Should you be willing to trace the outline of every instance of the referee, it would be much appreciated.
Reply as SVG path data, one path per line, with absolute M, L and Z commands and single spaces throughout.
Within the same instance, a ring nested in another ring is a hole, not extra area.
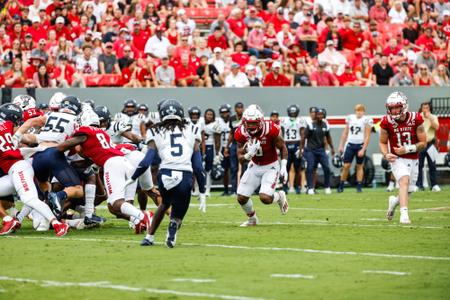
M 314 171 L 314 167 L 318 162 L 321 165 L 324 173 L 324 185 L 326 194 L 331 194 L 330 183 L 330 174 L 329 159 L 325 151 L 325 138 L 333 156 L 335 153 L 330 133 L 328 124 L 323 121 L 325 114 L 325 110 L 322 108 L 318 108 L 316 112 L 316 118 L 309 123 L 309 121 L 302 135 L 301 144 L 301 149 L 303 149 L 303 155 L 307 163 L 306 173 L 308 189 L 308 194 L 312 195 L 315 193 L 313 175 Z

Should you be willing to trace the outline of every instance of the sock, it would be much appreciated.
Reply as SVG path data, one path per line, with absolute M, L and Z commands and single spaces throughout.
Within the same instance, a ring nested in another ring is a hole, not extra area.
M 408 213 L 408 208 L 406 207 L 401 207 L 400 210 L 401 217 L 405 217 L 409 218 Z
M 56 194 L 58 198 L 58 199 L 62 200 L 66 200 L 68 196 L 66 192 L 63 190 L 56 193 Z
M 23 220 L 23 219 L 30 214 L 32 210 L 29 206 L 25 205 L 24 205 L 22 209 L 16 216 L 16 217 L 21 224 Z
M 388 187 L 390 188 L 394 188 L 394 183 L 395 185 L 394 181 L 390 181 Z
M 124 202 L 121 206 L 120 209 L 123 214 L 131 216 L 130 217 L 130 221 L 134 223 L 136 225 L 144 218 L 144 214 L 138 209 L 129 203 L 128 202 Z
M 340 181 L 339 185 L 340 186 L 338 187 L 342 189 L 344 186 L 344 181 Z
M 361 188 L 362 186 L 362 182 L 358 181 L 356 183 L 357 188 Z
M 145 239 L 151 242 L 154 242 L 154 235 L 146 234 L 146 235 Z
M 209 194 L 211 189 L 211 185 L 212 181 L 211 176 L 211 171 L 207 171 L 209 172 L 206 172 L 206 194 Z
M 273 202 L 271 203 L 279 203 L 277 202 L 281 199 L 280 192 L 275 192 L 273 196 Z
M 229 192 L 228 186 L 225 186 L 224 184 L 224 193 L 228 194 Z
M 54 215 L 51 211 L 47 204 L 46 204 L 38 199 L 38 198 L 33 199 L 35 200 L 27 200 L 26 203 L 23 199 L 22 201 L 25 205 L 35 210 L 40 214 L 46 219 L 50 222 L 52 220 L 56 220 L 55 216 Z
M 255 215 L 255 210 L 253 208 L 253 204 L 251 199 L 249 199 L 246 204 L 241 205 L 242 208 L 247 215 L 247 216 L 251 217 Z
M 94 184 L 86 184 L 85 187 L 85 213 L 88 218 L 91 218 L 94 211 L 94 204 L 96 189 L 96 185 Z

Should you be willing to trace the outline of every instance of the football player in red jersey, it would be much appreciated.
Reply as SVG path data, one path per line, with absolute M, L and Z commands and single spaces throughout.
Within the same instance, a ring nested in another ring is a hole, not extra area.
M 11 195 L 15 190 L 24 205 L 23 210 L 29 211 L 24 216 L 28 215 L 31 210 L 34 209 L 52 224 L 55 231 L 56 235 L 61 236 L 67 234 L 69 227 L 67 224 L 59 222 L 45 203 L 39 200 L 37 190 L 33 180 L 34 174 L 33 169 L 29 162 L 25 160 L 17 146 L 20 140 L 20 136 L 30 128 L 34 126 L 34 119 L 30 120 L 17 130 L 17 127 L 22 118 L 22 111 L 20 107 L 10 103 L 0 106 L 0 168 L 5 175 L 0 178 L 0 196 Z M 0 235 L 5 235 L 10 233 L 19 228 L 21 223 L 22 219 L 8 216 L 3 219 L 3 226 L 0 231 Z
M 248 161 L 248 166 L 241 179 L 237 191 L 237 200 L 247 215 L 249 220 L 241 224 L 242 227 L 258 225 L 258 220 L 250 197 L 256 189 L 260 186 L 259 193 L 260 200 L 265 204 L 278 203 L 282 214 L 286 214 L 288 210 L 288 202 L 286 198 L 286 194 L 282 191 L 275 192 L 275 188 L 279 177 L 283 178 L 284 184 L 287 180 L 288 176 L 286 167 L 287 163 L 287 149 L 280 133 L 280 127 L 272 121 L 265 121 L 262 110 L 256 105 L 251 105 L 243 112 L 243 123 L 239 125 L 234 134 L 235 139 L 238 144 L 238 159 L 242 162 Z M 281 166 L 278 160 L 277 149 L 281 151 Z
M 98 166 L 103 168 L 105 186 L 108 196 L 107 200 L 109 211 L 116 216 L 130 221 L 134 223 L 136 233 L 141 233 L 145 229 L 149 227 L 152 217 L 149 212 L 142 212 L 127 201 L 129 199 L 134 199 L 135 190 L 124 185 L 134 169 L 130 162 L 124 157 L 124 153 L 114 147 L 111 143 L 110 138 L 106 132 L 99 127 L 100 122 L 97 114 L 91 110 L 86 110 L 81 114 L 80 119 L 81 126 L 73 135 L 73 137 L 58 145 L 58 150 L 64 152 L 72 148 L 79 146 L 79 154 L 89 159 Z
M 396 207 L 400 204 L 400 224 L 411 224 L 408 213 L 408 208 L 409 192 L 412 192 L 415 186 L 418 174 L 418 154 L 426 145 L 426 134 L 424 130 L 422 116 L 418 113 L 408 111 L 407 97 L 401 92 L 396 91 L 390 94 L 386 102 L 386 107 L 387 115 L 383 116 L 380 125 L 380 138 L 379 145 L 382 154 L 391 164 L 393 174 L 397 181 L 399 186 L 399 196 L 389 196 L 389 204 L 387 214 L 388 220 L 392 220 Z

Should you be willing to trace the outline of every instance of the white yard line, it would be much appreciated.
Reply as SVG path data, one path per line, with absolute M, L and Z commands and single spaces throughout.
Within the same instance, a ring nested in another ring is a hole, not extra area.
M 393 227 L 397 228 L 414 229 L 448 229 L 447 227 L 443 226 L 414 225 L 406 225 L 408 226 L 397 224 L 355 224 L 337 223 L 333 223 L 323 220 L 300 220 L 297 222 L 262 222 L 258 224 L 265 226 L 272 226 L 297 225 L 320 226 L 331 226 L 354 227 L 365 227 L 388 228 Z M 186 222 L 186 226 L 190 223 L 205 224 L 227 224 L 229 225 L 240 224 L 240 222 L 224 221 L 215 221 L 211 222 L 207 221 L 191 221 Z M 386 221 L 386 219 L 381 219 Z
M 208 279 L 190 278 L 177 278 L 170 280 L 173 282 L 182 282 L 199 283 L 209 283 L 216 282 L 216 280 L 214 279 Z
M 386 218 L 362 218 L 359 220 L 366 221 L 386 221 Z
M 411 275 L 411 273 L 409 272 L 390 271 L 380 270 L 363 270 L 362 274 L 363 273 L 376 274 L 382 274 L 393 275 L 400 276 Z
M 450 257 L 429 256 L 415 255 L 407 255 L 384 253 L 365 252 L 347 251 L 323 250 L 314 249 L 294 248 L 270 247 L 256 247 L 237 245 L 211 244 L 187 243 L 180 243 L 180 246 L 201 247 L 222 248 L 231 249 L 265 251 L 286 252 L 292 252 L 311 253 L 318 254 L 337 255 L 360 256 L 380 257 L 389 258 L 398 258 L 422 260 L 450 261 Z M 68 241 L 98 242 L 119 243 L 125 243 L 138 245 L 139 241 L 131 240 L 110 239 L 86 238 L 75 238 L 65 237 L 61 238 L 57 237 L 29 237 L 7 236 L 7 238 L 16 239 L 40 239 L 45 240 Z
M 313 279 L 316 277 L 312 275 L 294 274 L 271 274 L 271 277 L 274 278 L 293 278 L 298 279 L 296 278 L 307 279 Z
M 170 290 L 151 288 L 139 287 L 135 287 L 123 285 L 117 285 L 102 281 L 103 282 L 66 282 L 47 280 L 40 280 L 24 278 L 17 278 L 5 276 L 0 276 L 0 281 L 9 281 L 29 283 L 38 285 L 42 287 L 84 287 L 93 288 L 108 289 L 132 292 L 146 292 L 152 294 L 169 294 L 179 296 L 202 298 L 207 298 L 231 300 L 266 300 L 268 299 L 242 296 L 227 295 L 207 293 Z

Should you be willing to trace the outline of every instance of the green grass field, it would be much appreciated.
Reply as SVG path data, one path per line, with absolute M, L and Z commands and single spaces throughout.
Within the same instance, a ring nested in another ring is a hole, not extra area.
M 384 191 L 367 189 L 362 195 L 349 190 L 342 194 L 309 196 L 289 195 L 290 210 L 287 216 L 281 216 L 277 206 L 264 206 L 253 197 L 261 225 L 250 228 L 237 227 L 245 219 L 242 210 L 231 197 L 212 197 L 206 214 L 199 213 L 195 198 L 179 234 L 177 247 L 169 250 L 161 244 L 151 247 L 139 247 L 142 236 L 133 235 L 126 221 L 114 220 L 105 209 L 97 211 L 109 219 L 103 228 L 79 231 L 73 230 L 64 238 L 55 238 L 52 232 L 40 233 L 33 230 L 28 220 L 20 231 L 7 238 L 1 238 L 0 299 L 96 299 L 245 299 L 450 299 L 450 194 L 448 185 L 441 193 L 422 192 L 414 194 L 410 206 L 411 226 L 398 226 L 398 213 L 390 224 L 384 217 L 388 194 Z M 165 239 L 166 219 L 157 235 L 157 241 L 161 243 Z

